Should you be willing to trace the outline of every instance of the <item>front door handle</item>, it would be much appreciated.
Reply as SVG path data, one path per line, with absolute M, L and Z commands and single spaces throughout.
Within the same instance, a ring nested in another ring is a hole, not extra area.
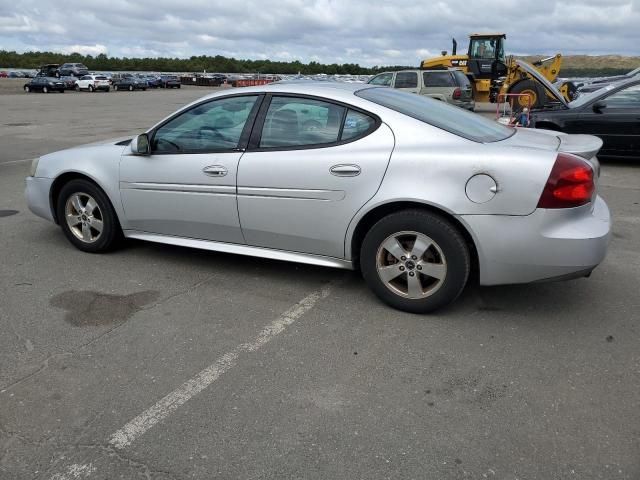
M 344 177 L 349 176 L 357 176 L 361 173 L 361 169 L 358 165 L 350 164 L 341 164 L 339 165 L 335 165 L 330 168 L 330 172 L 332 175 Z
M 206 175 L 214 177 L 222 177 L 227 175 L 228 171 L 226 167 L 219 165 L 211 165 L 213 166 L 208 166 L 203 168 L 202 172 Z

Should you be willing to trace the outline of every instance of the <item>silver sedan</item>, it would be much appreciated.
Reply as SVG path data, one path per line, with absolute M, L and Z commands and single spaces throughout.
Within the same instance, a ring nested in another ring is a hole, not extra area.
M 587 276 L 605 257 L 611 226 L 609 210 L 597 193 L 598 162 L 595 156 L 603 143 L 596 137 L 509 128 L 460 109 L 424 97 L 367 85 L 318 83 L 285 83 L 215 93 L 188 105 L 136 137 L 102 142 L 46 155 L 33 161 L 25 192 L 32 212 L 59 225 L 69 241 L 81 251 L 95 253 L 114 249 L 124 237 L 169 244 L 339 268 L 360 269 L 369 287 L 386 303 L 409 312 L 428 312 L 450 303 L 461 293 L 474 269 L 482 286 Z

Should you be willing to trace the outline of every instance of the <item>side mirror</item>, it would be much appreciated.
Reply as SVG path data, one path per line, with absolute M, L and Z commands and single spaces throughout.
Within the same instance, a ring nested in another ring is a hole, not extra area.
M 602 101 L 598 101 L 594 103 L 592 107 L 594 112 L 597 113 L 602 113 L 602 109 L 606 108 L 607 105 L 606 102 Z
M 133 138 L 130 145 L 131 152 L 135 155 L 150 155 L 150 150 L 149 139 L 148 134 L 144 133 Z

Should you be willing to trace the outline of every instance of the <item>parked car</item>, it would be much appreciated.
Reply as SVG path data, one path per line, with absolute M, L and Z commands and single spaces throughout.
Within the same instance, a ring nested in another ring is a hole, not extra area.
M 457 69 L 448 70 L 405 70 L 394 72 L 385 72 L 377 75 L 367 82 L 372 85 L 386 86 L 430 97 L 466 109 L 473 111 L 475 107 L 473 96 L 473 89 L 470 81 L 462 71 Z
M 146 81 L 149 88 L 159 88 L 161 85 L 161 79 L 159 76 L 148 75 L 143 77 Z
M 181 82 L 179 77 L 174 75 L 161 75 L 161 85 L 159 85 L 163 88 L 180 88 L 181 86 Z
M 596 91 L 611 84 L 636 78 L 640 79 L 640 68 L 637 68 L 623 75 L 612 76 L 608 77 L 599 78 L 587 83 L 581 85 L 578 89 L 578 93 L 579 95 Z
M 56 78 L 52 77 L 35 77 L 23 87 L 25 92 L 38 92 L 48 93 L 53 91 L 57 91 L 64 94 L 65 87 L 65 83 Z
M 114 91 L 125 90 L 132 91 L 137 90 L 141 90 L 145 91 L 147 88 L 147 82 L 143 80 L 137 78 L 132 75 L 122 75 L 122 76 L 112 79 L 112 84 Z
M 89 74 L 88 68 L 84 65 L 80 63 L 65 63 L 59 67 L 58 71 L 56 76 L 60 77 L 61 76 L 70 76 L 81 77 Z
M 75 87 L 76 91 L 87 90 L 91 92 L 96 91 L 104 91 L 109 92 L 111 87 L 108 80 L 106 76 L 100 75 L 86 75 L 75 81 Z
M 550 107 L 539 110 L 533 110 L 530 114 L 530 121 L 535 128 L 551 130 L 569 133 L 576 133 L 596 135 L 602 139 L 603 146 L 600 152 L 600 157 L 622 157 L 640 159 L 640 78 L 633 78 L 629 80 L 615 83 L 591 93 L 581 95 L 574 101 L 567 103 L 557 91 L 555 95 L 559 100 Z
M 48 77 L 60 77 L 59 69 L 60 65 L 58 64 L 46 64 L 41 66 L 40 65 L 38 72 L 35 76 Z
M 63 82 L 65 86 L 65 90 L 75 90 L 76 86 L 76 77 L 68 76 L 60 76 L 59 81 Z
M 26 183 L 26 196 L 31 212 L 59 224 L 68 240 L 80 250 L 97 253 L 115 248 L 121 237 L 347 269 L 359 268 L 370 288 L 386 303 L 410 312 L 428 312 L 452 302 L 465 288 L 473 265 L 483 286 L 587 276 L 604 259 L 611 230 L 610 210 L 597 193 L 598 151 L 603 141 L 593 136 L 573 136 L 528 129 L 514 129 L 431 98 L 369 85 L 325 83 L 286 83 L 244 88 L 241 93 L 221 91 L 191 103 L 131 140 L 103 142 L 49 154 L 33 161 Z
M 8 76 L 8 72 L 4 71 L 0 71 L 0 78 L 7 78 Z
M 21 73 L 21 72 L 14 71 L 10 71 L 7 76 L 9 77 L 7 78 L 24 78 L 24 77 Z

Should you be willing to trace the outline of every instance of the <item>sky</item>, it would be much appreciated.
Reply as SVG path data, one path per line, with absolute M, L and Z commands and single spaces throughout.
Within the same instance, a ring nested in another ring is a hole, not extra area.
M 474 32 L 507 32 L 507 54 L 607 54 L 640 55 L 640 0 L 519 0 L 451 0 L 447 1 L 361 0 L 113 0 L 104 1 L 59 0 L 52 3 L 40 0 L 0 0 L 0 49 L 23 51 L 29 50 L 134 57 L 156 56 L 187 57 L 194 55 L 221 55 L 239 58 L 331 63 L 357 63 L 364 66 L 385 65 L 417 65 L 421 59 L 440 54 L 441 50 L 451 50 L 451 38 L 456 37 L 460 50 L 466 50 L 468 34 Z

